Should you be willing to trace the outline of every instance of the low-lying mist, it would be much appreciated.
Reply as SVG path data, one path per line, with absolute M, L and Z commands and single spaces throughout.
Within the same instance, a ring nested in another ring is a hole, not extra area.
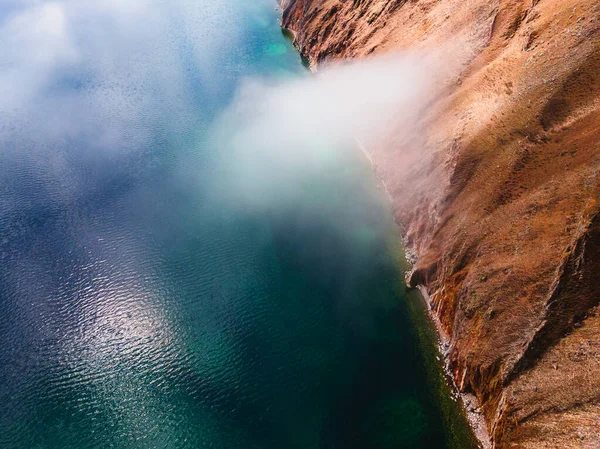
M 376 327 L 370 316 L 363 318 L 354 313 L 360 302 L 360 290 L 384 273 L 394 280 L 398 272 L 392 240 L 396 229 L 385 200 L 369 172 L 368 152 L 382 145 L 393 130 L 394 136 L 410 136 L 419 132 L 419 126 L 434 79 L 433 61 L 429 55 L 406 52 L 328 66 L 315 73 L 306 72 L 287 78 L 250 78 L 242 83 L 233 101 L 213 126 L 214 135 L 211 140 L 220 148 L 220 166 L 209 186 L 212 191 L 211 210 L 220 210 L 228 223 L 248 219 L 261 228 L 267 247 L 274 247 L 281 261 L 292 266 L 294 271 L 327 290 L 335 314 L 364 333 Z M 400 146 L 390 151 L 408 151 Z
M 402 53 L 325 67 L 316 73 L 285 80 L 252 79 L 244 81 L 233 103 L 224 114 L 217 126 L 217 141 L 231 152 L 225 163 L 232 180 L 230 187 L 235 195 L 241 194 L 249 205 L 264 206 L 280 201 L 289 201 L 300 184 L 304 183 L 333 160 L 348 152 L 364 151 L 377 144 L 393 130 L 395 134 L 409 135 L 417 132 L 415 128 L 424 108 L 426 95 L 433 82 L 432 59 L 425 55 L 413 53 Z M 330 168 L 340 170 L 339 164 Z

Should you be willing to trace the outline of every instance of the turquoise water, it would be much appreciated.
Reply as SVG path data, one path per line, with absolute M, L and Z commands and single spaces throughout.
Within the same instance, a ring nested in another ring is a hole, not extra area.
M 28 9 L 16 2 L 0 8 L 3 39 L 15 30 L 8 25 L 42 17 L 52 33 L 35 45 L 59 43 L 44 51 L 53 61 L 40 57 L 23 60 L 17 51 L 0 57 L 0 80 L 17 94 L 0 104 L 2 114 L 0 164 L 0 448 L 300 448 L 474 448 L 467 425 L 449 396 L 435 353 L 434 339 L 417 296 L 407 295 L 402 278 L 403 254 L 384 194 L 358 151 L 306 152 L 310 171 L 274 176 L 268 163 L 258 172 L 279 195 L 267 195 L 256 203 L 252 192 L 231 191 L 235 155 L 222 138 L 223 118 L 244 79 L 252 77 L 283 79 L 307 76 L 299 57 L 278 27 L 278 13 L 271 2 L 220 2 L 141 3 L 131 2 L 132 11 L 90 11 L 72 2 L 64 2 L 64 11 Z M 13 45 L 27 50 L 36 37 L 19 38 Z M 19 95 L 15 79 L 30 82 L 27 95 Z M 22 74 L 11 79 L 10 68 Z

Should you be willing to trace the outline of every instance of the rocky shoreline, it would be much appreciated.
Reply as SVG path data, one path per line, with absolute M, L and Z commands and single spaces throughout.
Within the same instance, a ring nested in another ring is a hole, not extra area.
M 457 384 L 450 368 L 449 357 L 449 351 L 451 343 L 451 339 L 445 330 L 434 307 L 426 287 L 423 285 L 416 285 L 416 289 L 418 290 L 423 301 L 429 318 L 436 330 L 438 338 L 437 348 L 444 371 L 453 394 L 460 403 L 474 435 L 477 439 L 482 449 L 492 449 L 492 443 L 486 424 L 479 401 L 475 395 L 471 393 L 462 391 Z M 372 169 L 377 176 L 382 188 L 391 204 L 393 199 L 387 187 L 383 178 L 379 176 L 372 155 L 360 140 L 356 139 L 357 144 L 360 150 L 370 164 Z M 416 261 L 416 255 L 412 253 L 405 241 L 405 246 L 408 260 L 412 266 Z M 406 275 L 406 281 L 409 285 L 412 272 L 410 270 Z M 402 227 L 401 223 L 397 223 L 401 232 L 402 234 Z
M 445 372 L 450 382 L 450 386 L 459 398 L 470 426 L 482 449 L 492 449 L 492 444 L 491 439 L 482 412 L 481 405 L 475 395 L 471 393 L 462 391 L 456 383 L 449 365 L 449 351 L 451 343 L 451 339 L 444 329 L 435 311 L 429 295 L 425 286 L 421 285 L 417 287 L 425 303 L 429 317 L 436 329 L 439 339 L 438 349 L 442 359 Z

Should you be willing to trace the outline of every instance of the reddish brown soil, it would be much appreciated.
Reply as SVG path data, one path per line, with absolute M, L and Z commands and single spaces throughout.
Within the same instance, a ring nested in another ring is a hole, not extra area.
M 392 196 L 395 215 L 405 230 L 408 244 L 417 258 L 410 283 L 426 285 L 433 307 L 452 342 L 448 362 L 460 389 L 477 395 L 496 448 L 600 448 L 600 318 L 595 311 L 600 301 L 600 2 L 589 0 L 282 0 L 284 26 L 296 32 L 296 44 L 315 66 L 324 61 L 361 57 L 393 50 L 450 48 L 451 56 L 440 90 L 433 95 L 421 123 L 424 132 L 418 137 L 395 134 L 373 152 L 374 161 Z M 405 159 L 409 149 L 423 155 L 406 170 Z

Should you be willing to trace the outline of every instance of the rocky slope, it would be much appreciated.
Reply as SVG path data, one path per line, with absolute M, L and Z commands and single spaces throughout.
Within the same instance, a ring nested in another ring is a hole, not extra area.
M 494 444 L 496 448 L 600 448 L 600 314 L 596 314 L 600 298 L 600 4 L 593 0 L 282 0 L 283 26 L 294 31 L 296 44 L 313 66 L 326 61 L 354 58 L 401 49 L 435 49 L 453 42 L 444 80 L 429 102 L 418 136 L 394 135 L 372 151 L 375 163 L 392 196 L 395 216 L 402 225 L 416 260 L 410 283 L 425 285 L 431 297 L 431 306 L 451 340 L 447 362 L 460 389 L 477 395 Z M 403 158 L 410 148 L 423 155 L 406 170 Z

